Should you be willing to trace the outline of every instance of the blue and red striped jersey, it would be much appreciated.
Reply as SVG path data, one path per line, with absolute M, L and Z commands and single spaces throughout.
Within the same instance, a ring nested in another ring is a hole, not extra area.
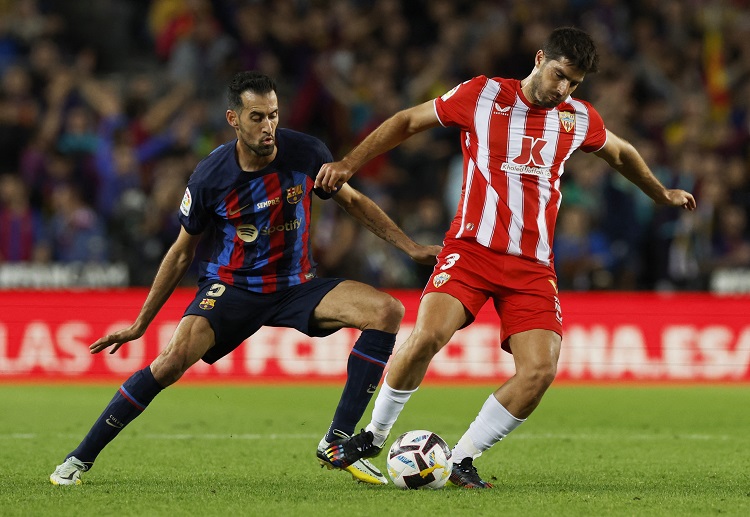
M 217 280 L 255 292 L 273 292 L 305 282 L 315 276 L 315 265 L 311 252 L 310 233 L 312 192 L 324 199 L 330 198 L 329 194 L 314 189 L 314 179 L 322 164 L 332 161 L 332 156 L 328 148 L 317 138 L 284 128 L 276 128 L 277 155 L 274 160 L 262 170 L 250 172 L 241 170 L 235 155 L 236 139 L 218 147 L 199 163 L 190 178 L 180 209 L 180 222 L 187 232 L 193 235 L 205 232 L 213 236 L 210 259 L 200 264 L 200 281 Z

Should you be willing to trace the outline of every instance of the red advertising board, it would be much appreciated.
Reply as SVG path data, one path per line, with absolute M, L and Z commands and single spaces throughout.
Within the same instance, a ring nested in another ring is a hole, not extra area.
M 595 381 L 750 381 L 750 298 L 716 296 L 705 294 L 594 293 L 560 293 L 565 331 L 558 373 L 558 380 Z M 141 339 L 123 346 L 116 354 L 91 355 L 87 347 L 99 337 L 132 323 L 147 293 L 143 288 L 101 291 L 4 291 L 0 303 L 0 380 L 99 380 L 122 379 L 151 362 L 166 345 L 194 291 L 178 289 Z M 212 366 L 199 362 L 186 373 L 184 380 L 237 381 L 319 381 L 344 379 L 348 352 L 360 332 L 346 328 L 326 338 L 309 338 L 292 329 L 263 328 L 234 352 Z M 513 357 L 500 349 L 498 319 L 489 303 L 472 325 L 458 332 L 433 361 L 427 377 L 434 380 L 496 382 L 514 374 Z M 397 346 L 406 339 L 415 321 L 420 292 L 398 291 L 392 293 L 404 303 L 407 313 L 397 340 Z

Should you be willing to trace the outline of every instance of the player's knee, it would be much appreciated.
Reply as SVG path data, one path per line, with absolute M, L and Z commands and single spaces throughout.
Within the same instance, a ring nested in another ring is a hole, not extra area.
M 557 365 L 551 362 L 547 363 L 537 363 L 518 370 L 516 375 L 521 375 L 529 391 L 538 393 L 542 393 L 546 391 L 555 379 L 557 371 Z
M 188 357 L 188 355 L 175 348 L 171 348 L 162 352 L 158 358 L 152 363 L 151 368 L 155 379 L 161 386 L 165 387 L 177 382 L 192 364 Z
M 436 329 L 415 329 L 409 341 L 410 342 L 409 351 L 411 356 L 416 360 L 429 361 L 441 350 L 450 337 L 444 335 Z
M 402 303 L 397 299 L 384 293 L 373 301 L 373 305 L 371 315 L 372 320 L 370 324 L 371 328 L 376 328 L 388 332 L 397 333 L 405 313 L 405 309 Z

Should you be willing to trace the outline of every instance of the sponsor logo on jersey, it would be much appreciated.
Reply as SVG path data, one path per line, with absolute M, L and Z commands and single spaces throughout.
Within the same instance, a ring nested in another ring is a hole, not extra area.
M 180 211 L 184 216 L 188 216 L 189 214 L 192 203 L 192 197 L 188 187 L 187 187 L 180 205 Z
M 506 116 L 510 115 L 509 114 L 511 106 L 507 106 L 503 107 L 497 102 L 495 102 L 494 105 L 494 114 L 501 114 Z
M 436 288 L 440 288 L 443 285 L 450 280 L 451 276 L 450 274 L 443 272 L 441 272 L 433 277 L 433 284 Z
M 301 225 L 301 219 L 296 219 L 291 221 L 287 221 L 283 224 L 261 228 L 260 233 L 263 235 L 269 235 L 276 232 L 280 232 L 293 231 L 299 229 Z
M 570 132 L 575 126 L 576 117 L 575 113 L 567 111 L 560 111 L 559 116 L 560 122 L 566 132 Z
M 303 188 L 301 184 L 288 188 L 286 191 L 287 195 L 286 196 L 287 202 L 294 204 L 298 203 L 302 198 L 304 194 Z
M 276 196 L 278 197 L 261 202 L 257 203 L 256 205 L 256 209 L 263 209 L 271 206 L 278 205 L 280 202 L 280 197 Z
M 250 204 L 247 204 L 243 206 L 236 209 L 231 210 L 227 212 L 227 214 L 229 217 L 234 216 L 234 215 L 239 213 L 246 208 L 250 206 Z
M 552 175 L 549 168 L 530 167 L 526 165 L 521 165 L 505 162 L 501 166 L 501 170 L 508 172 L 514 172 L 520 174 L 529 174 L 541 177 L 550 178 Z
M 546 166 L 541 152 L 548 142 L 544 139 L 527 136 L 522 136 L 521 149 L 519 155 L 514 158 L 512 163 L 506 162 L 501 165 L 501 170 L 508 172 L 514 172 L 520 174 L 529 174 L 547 178 L 551 178 L 550 168 Z
M 259 235 L 267 236 L 277 232 L 295 231 L 301 227 L 302 220 L 298 218 L 281 224 L 263 227 L 259 231 L 253 224 L 245 224 L 237 226 L 236 231 L 238 237 L 244 242 L 251 243 L 257 239 Z
M 256 240 L 259 234 L 258 229 L 254 225 L 250 224 L 244 224 L 237 226 L 236 231 L 237 235 L 241 240 L 245 242 L 250 243 Z
M 210 310 L 214 308 L 216 301 L 215 299 L 208 298 L 204 298 L 199 304 L 199 308 L 203 310 Z

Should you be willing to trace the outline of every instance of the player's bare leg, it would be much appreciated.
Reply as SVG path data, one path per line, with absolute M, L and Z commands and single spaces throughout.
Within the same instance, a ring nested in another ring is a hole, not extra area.
M 509 344 L 514 357 L 516 374 L 488 397 L 475 419 L 453 449 L 454 470 L 451 476 L 451 483 L 468 488 L 489 488 L 493 486 L 480 478 L 473 464 L 473 459 L 502 439 L 524 422 L 537 406 L 555 377 L 560 350 L 561 340 L 559 334 L 546 330 L 531 330 L 512 335 Z
M 214 345 L 214 333 L 208 320 L 200 316 L 188 315 L 181 320 L 167 346 L 151 364 L 150 368 L 156 381 L 164 388 L 174 383 Z

